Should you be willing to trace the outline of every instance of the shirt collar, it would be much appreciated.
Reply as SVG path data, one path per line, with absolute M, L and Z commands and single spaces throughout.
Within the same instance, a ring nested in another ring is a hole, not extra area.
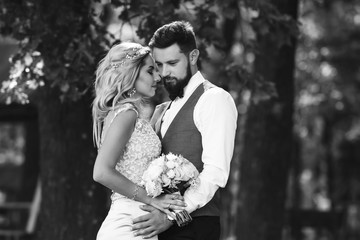
M 184 88 L 184 94 L 183 99 L 187 99 L 195 90 L 197 87 L 205 81 L 205 79 L 201 73 L 199 72 L 201 71 L 197 71 L 191 78 L 188 84 Z M 179 97 L 177 97 L 174 101 L 180 100 L 179 99 Z

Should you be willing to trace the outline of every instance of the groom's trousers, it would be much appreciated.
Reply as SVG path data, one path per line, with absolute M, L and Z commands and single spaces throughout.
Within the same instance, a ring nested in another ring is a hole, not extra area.
M 178 227 L 176 224 L 163 233 L 159 234 L 159 240 L 219 240 L 220 236 L 220 218 L 213 216 L 203 216 L 201 217 L 194 217 L 192 222 L 184 227 Z

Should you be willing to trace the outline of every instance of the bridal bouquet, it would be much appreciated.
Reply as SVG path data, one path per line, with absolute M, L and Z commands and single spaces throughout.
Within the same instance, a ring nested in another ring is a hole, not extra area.
M 144 173 L 142 177 L 142 184 L 145 188 L 148 195 L 152 197 L 156 197 L 163 193 L 171 193 L 178 192 L 182 195 L 185 191 L 187 187 L 197 185 L 199 180 L 198 177 L 199 173 L 193 164 L 182 156 L 170 153 L 165 155 L 164 154 L 157 158 L 152 161 Z M 191 216 L 184 210 L 176 213 L 176 221 L 179 226 L 183 226 L 192 220 Z

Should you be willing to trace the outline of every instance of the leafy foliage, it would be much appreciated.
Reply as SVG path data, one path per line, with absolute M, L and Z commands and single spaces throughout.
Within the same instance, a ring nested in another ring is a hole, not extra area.
M 2 1 L 0 6 L 3 12 L 0 18 L 0 33 L 14 38 L 19 44 L 19 50 L 11 59 L 12 67 L 9 80 L 3 82 L 1 91 L 11 97 L 23 103 L 28 102 L 28 94 L 41 86 L 53 87 L 59 90 L 59 97 L 63 100 L 67 99 L 76 100 L 89 90 L 92 84 L 93 74 L 98 58 L 104 52 L 104 47 L 108 42 L 101 27 L 95 26 L 95 22 L 89 15 L 90 5 L 88 1 L 57 1 L 52 3 L 45 1 Z M 56 10 L 67 14 L 55 14 Z M 8 97 L 6 102 L 10 103 L 12 99 Z
M 6 102 L 17 101 L 27 103 L 32 93 L 40 87 L 48 87 L 55 88 L 62 101 L 75 101 L 91 90 L 96 64 L 108 48 L 115 42 L 123 41 L 122 36 L 118 36 L 109 30 L 109 25 L 115 22 L 122 26 L 129 25 L 134 29 L 138 38 L 131 40 L 147 43 L 156 29 L 160 26 L 171 21 L 180 19 L 190 21 L 193 25 L 198 37 L 202 61 L 214 62 L 210 56 L 214 51 L 219 53 L 222 57 L 215 61 L 216 64 L 221 62 L 220 71 L 223 76 L 229 80 L 224 84 L 228 86 L 239 81 L 242 86 L 255 92 L 254 99 L 265 99 L 274 95 L 274 90 L 271 83 L 264 82 L 261 77 L 253 74 L 251 68 L 253 61 L 246 60 L 246 54 L 252 53 L 256 55 L 256 38 L 249 38 L 255 31 L 258 36 L 270 33 L 279 44 L 288 43 L 290 38 L 295 34 L 293 20 L 279 13 L 271 4 L 261 1 L 235 1 L 231 0 L 223 1 L 208 0 L 204 1 L 186 0 L 159 1 L 151 0 L 145 0 L 127 1 L 123 0 L 101 1 L 70 1 L 60 0 L 53 2 L 29 0 L 20 1 L 9 1 L 1 0 L 0 5 L 1 12 L 0 19 L 0 35 L 13 37 L 19 44 L 19 50 L 11 59 L 12 69 L 8 80 L 2 83 L 1 91 L 3 96 L 1 100 Z M 230 52 L 234 44 L 240 44 L 247 53 L 235 56 Z M 245 26 L 241 39 L 234 39 L 234 31 L 240 25 Z M 242 15 L 241 12 L 250 12 L 255 13 L 249 19 L 249 14 Z M 227 37 L 227 32 L 230 25 L 234 25 Z M 67 14 L 54 14 L 61 11 Z

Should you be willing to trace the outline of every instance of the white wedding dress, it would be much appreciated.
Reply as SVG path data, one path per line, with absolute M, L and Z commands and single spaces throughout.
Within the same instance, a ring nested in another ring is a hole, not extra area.
M 119 160 L 115 169 L 133 182 L 140 185 L 142 175 L 151 161 L 152 160 L 160 155 L 161 151 L 161 143 L 158 137 L 147 120 L 138 117 L 136 121 L 134 130 L 125 148 L 123 156 Z M 128 240 L 143 239 L 142 236 L 135 237 L 131 229 L 132 227 L 132 219 L 148 213 L 138 207 L 145 204 L 143 203 L 132 200 L 114 191 L 111 196 L 111 206 L 108 213 L 99 230 L 97 236 L 97 240 Z M 133 110 L 137 112 L 132 104 L 124 104 L 123 107 L 115 112 L 110 112 L 105 120 L 103 128 L 102 140 L 103 140 L 107 130 L 114 119 L 121 111 Z M 156 237 L 151 238 L 152 240 L 159 239 Z

